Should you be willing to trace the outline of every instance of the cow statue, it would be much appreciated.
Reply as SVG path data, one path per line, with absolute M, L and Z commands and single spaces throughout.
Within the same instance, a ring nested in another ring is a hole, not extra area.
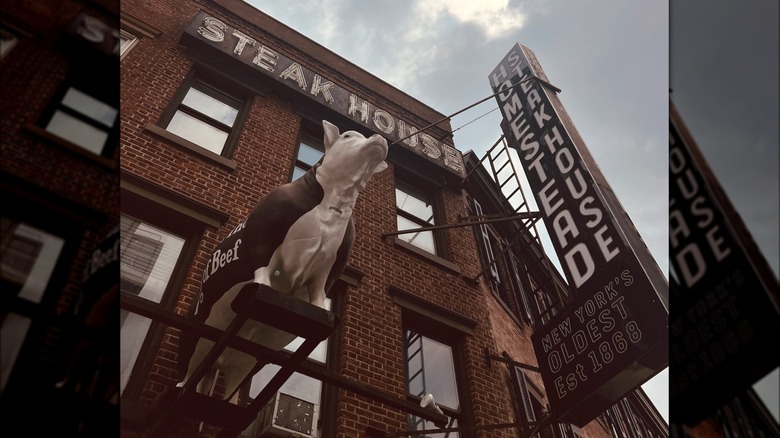
M 274 189 L 261 199 L 252 212 L 217 247 L 203 272 L 200 292 L 189 316 L 208 325 L 224 330 L 236 316 L 230 305 L 243 286 L 251 282 L 266 285 L 278 291 L 323 308 L 327 292 L 345 268 L 355 236 L 352 212 L 359 194 L 373 175 L 387 168 L 388 144 L 382 136 L 376 134 L 367 138 L 358 132 L 348 131 L 341 134 L 336 126 L 323 119 L 325 155 L 303 177 Z M 225 399 L 229 398 L 252 369 L 257 361 L 251 356 L 227 347 L 213 366 L 222 371 L 225 377 Z M 182 380 L 175 386 L 182 388 L 215 343 L 182 331 L 180 342 L 179 375 Z M 275 350 L 285 347 L 296 336 L 249 319 L 238 335 Z M 205 377 L 197 389 L 204 393 L 204 386 L 213 384 Z

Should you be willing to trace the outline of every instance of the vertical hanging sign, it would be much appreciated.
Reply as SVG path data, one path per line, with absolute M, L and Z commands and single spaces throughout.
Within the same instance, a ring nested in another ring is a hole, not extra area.
M 674 283 L 674 305 L 670 314 L 670 422 L 694 424 L 742 392 L 780 364 L 779 355 L 771 353 L 777 347 L 777 334 L 780 330 L 780 317 L 777 280 L 708 166 L 674 108 L 670 104 L 669 187 L 670 202 L 669 215 L 670 260 L 679 284 Z
M 533 52 L 517 43 L 488 77 L 503 114 L 502 129 L 509 145 L 516 150 L 573 294 L 564 308 L 543 326 L 537 328 L 532 340 L 546 388 L 553 416 L 559 420 L 583 426 L 625 395 L 665 368 L 668 361 L 668 283 L 600 171 L 550 85 Z

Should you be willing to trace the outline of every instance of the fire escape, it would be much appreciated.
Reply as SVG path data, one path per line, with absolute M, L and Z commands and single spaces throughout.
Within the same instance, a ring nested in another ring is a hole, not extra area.
M 532 296 L 547 294 L 553 299 L 553 306 L 543 310 L 539 316 L 543 321 L 549 318 L 546 314 L 564 306 L 569 292 L 563 289 L 567 286 L 556 280 L 555 270 L 545 252 L 537 224 L 542 215 L 538 212 L 532 212 L 515 165 L 519 160 L 517 152 L 508 147 L 505 137 L 501 136 L 485 154 L 470 172 L 463 184 L 465 185 L 482 167 L 495 185 L 498 211 L 491 215 L 485 215 L 480 204 L 473 205 L 476 215 L 468 219 L 487 223 L 493 220 L 512 220 L 512 234 L 504 238 L 494 257 L 480 274 L 476 275 L 475 280 L 494 270 L 497 263 L 502 262 L 507 266 L 518 271 L 522 289 Z M 483 240 L 487 241 L 487 232 L 484 225 L 479 225 Z M 532 283 L 528 274 L 532 272 L 537 281 Z

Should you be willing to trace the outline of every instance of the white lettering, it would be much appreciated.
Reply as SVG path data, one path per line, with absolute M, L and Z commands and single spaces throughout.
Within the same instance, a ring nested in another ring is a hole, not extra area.
M 420 136 L 423 146 L 422 152 L 427 156 L 434 159 L 438 159 L 441 155 L 441 152 L 437 145 L 436 140 L 431 137 L 427 134 L 421 133 Z
M 703 257 L 699 248 L 695 243 L 690 243 L 683 248 L 676 256 L 677 263 L 680 267 L 683 278 L 687 287 L 691 286 L 697 282 L 704 275 L 706 268 Z
M 248 36 L 237 30 L 234 30 L 233 35 L 239 39 L 234 49 L 234 53 L 240 56 L 248 42 L 250 46 L 253 46 L 257 43 L 254 39 Z
M 208 261 L 202 277 L 202 283 L 206 282 L 221 268 L 239 259 L 238 251 L 239 247 L 242 242 L 240 238 L 236 240 L 233 248 L 223 253 L 220 249 L 216 249 L 212 255 L 211 259 Z M 242 227 L 242 224 L 238 225 Z
M 275 69 L 279 55 L 273 50 L 265 46 L 261 45 L 258 49 L 252 61 L 252 63 L 269 72 L 272 73 L 276 70 Z
M 585 244 L 581 242 L 575 245 L 564 255 L 564 259 L 567 266 L 572 275 L 575 287 L 578 288 L 593 275 L 595 266 L 592 258 Z
M 395 127 L 395 122 L 393 118 L 390 114 L 383 110 L 378 109 L 374 112 L 373 119 L 374 125 L 381 131 L 388 134 L 392 133 Z
M 204 37 L 206 39 L 213 42 L 222 42 L 224 39 L 224 34 L 228 27 L 221 21 L 212 17 L 205 17 L 203 21 L 203 26 L 201 26 L 197 29 L 197 33 Z
M 106 24 L 95 18 L 87 15 L 85 15 L 81 24 L 76 30 L 76 33 L 88 41 L 95 43 L 101 43 L 105 37 L 105 31 L 109 28 Z
M 606 223 L 595 234 L 595 239 L 602 254 L 604 258 L 605 262 L 609 262 L 613 258 L 620 253 L 620 249 L 614 247 L 609 249 L 609 246 L 613 241 L 612 237 L 604 237 L 604 235 L 608 230 Z
M 295 81 L 301 89 L 306 89 L 307 83 L 303 71 L 302 67 L 297 62 L 293 62 L 290 66 L 285 69 L 279 76 L 280 78 L 285 79 L 291 79 Z
M 358 97 L 350 93 L 348 114 L 354 117 L 358 111 L 360 114 L 360 121 L 364 123 L 368 123 L 370 113 L 369 112 L 369 103 L 366 101 L 361 101 Z
M 315 74 L 310 92 L 314 97 L 321 92 L 326 102 L 332 105 L 335 101 L 329 89 L 335 85 L 335 84 L 329 81 L 322 82 L 322 78 L 319 74 Z

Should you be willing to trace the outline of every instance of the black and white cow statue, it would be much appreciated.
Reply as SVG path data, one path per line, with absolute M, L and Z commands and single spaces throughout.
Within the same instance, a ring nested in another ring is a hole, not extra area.
M 360 192 L 374 174 L 387 168 L 388 144 L 382 136 L 376 134 L 367 138 L 354 130 L 340 134 L 338 127 L 323 120 L 325 156 L 300 179 L 273 189 L 259 202 L 255 208 L 217 247 L 203 272 L 201 287 L 194 310 L 189 316 L 208 325 L 224 330 L 237 315 L 231 308 L 231 303 L 243 286 L 251 282 L 267 285 L 278 291 L 323 308 L 327 292 L 346 267 L 355 234 L 352 211 Z M 178 388 L 185 384 L 215 343 L 182 331 L 180 342 Z M 252 356 L 227 348 L 213 366 L 225 374 L 225 398 L 230 396 L 255 365 L 255 360 Z M 238 335 L 278 351 L 293 340 L 295 336 L 249 319 Z M 201 383 L 199 393 L 204 389 Z

